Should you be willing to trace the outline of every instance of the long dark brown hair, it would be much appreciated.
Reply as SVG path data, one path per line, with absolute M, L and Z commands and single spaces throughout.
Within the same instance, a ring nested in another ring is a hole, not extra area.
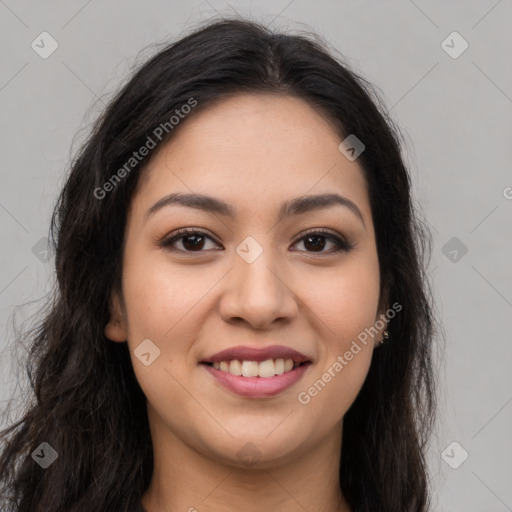
M 266 93 L 292 95 L 303 99 L 325 116 L 337 130 L 341 141 L 353 133 L 366 145 L 358 160 L 366 178 L 376 236 L 381 278 L 381 300 L 402 305 L 402 310 L 388 323 L 390 339 L 376 350 L 364 385 L 344 418 L 339 484 L 353 512 L 426 512 L 431 500 L 425 450 L 433 429 L 436 406 L 435 373 L 431 358 L 438 327 L 426 269 L 432 237 L 411 199 L 411 181 L 402 157 L 403 137 L 391 119 L 373 85 L 351 70 L 319 37 L 309 33 L 297 35 L 276 32 L 251 20 L 226 18 L 211 20 L 158 52 L 138 68 L 103 111 L 72 163 L 51 218 L 50 241 L 55 257 L 56 280 L 34 327 L 18 337 L 17 342 L 28 346 L 26 367 L 32 400 L 27 403 L 20 419 L 1 432 L 3 447 L 0 455 L 1 509 L 5 512 L 128 512 L 137 508 L 152 476 L 153 460 L 145 397 L 135 378 L 126 343 L 113 343 L 103 335 L 109 316 L 109 298 L 113 289 L 120 291 L 123 238 L 128 208 L 143 169 L 156 152 L 152 150 L 99 199 L 99 191 L 161 125 L 169 127 L 159 143 L 160 147 L 174 135 L 168 124 L 172 115 L 192 98 L 198 103 L 181 124 L 207 107 L 237 93 Z M 44 470 L 31 455 L 45 441 L 58 453 L 58 459 Z

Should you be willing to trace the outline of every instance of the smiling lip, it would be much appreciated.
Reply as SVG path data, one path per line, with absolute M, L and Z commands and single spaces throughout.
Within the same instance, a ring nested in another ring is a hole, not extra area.
M 301 363 L 304 362 L 311 362 L 311 358 L 291 348 L 279 345 L 275 345 L 267 347 L 261 347 L 237 346 L 219 352 L 201 361 L 203 363 L 207 363 L 227 361 L 235 359 L 242 361 L 254 361 L 259 362 L 271 359 L 276 359 L 280 358 L 287 359 L 291 359 L 295 362 Z
M 311 365 L 311 363 L 307 362 L 290 371 L 284 373 L 273 377 L 264 378 L 260 377 L 250 377 L 236 376 L 224 371 L 216 369 L 205 363 L 201 365 L 215 377 L 220 384 L 229 390 L 239 395 L 249 398 L 255 398 L 270 397 L 276 395 L 291 386 L 299 380 Z
M 312 363 L 312 359 L 304 354 L 288 347 L 280 345 L 273 345 L 266 347 L 258 347 L 240 346 L 232 347 L 216 353 L 200 362 L 203 367 L 223 386 L 232 392 L 245 397 L 257 398 L 274 396 L 292 385 L 300 379 Z M 292 370 L 270 377 L 248 377 L 232 375 L 231 373 L 214 368 L 210 363 L 236 360 L 243 361 L 253 361 L 260 362 L 270 359 L 292 359 L 298 366 Z

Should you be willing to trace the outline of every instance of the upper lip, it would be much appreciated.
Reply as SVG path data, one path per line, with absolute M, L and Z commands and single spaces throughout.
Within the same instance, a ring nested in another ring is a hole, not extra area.
M 280 358 L 287 359 L 291 359 L 295 362 L 308 362 L 312 359 L 294 349 L 280 345 L 273 345 L 266 347 L 261 347 L 239 346 L 229 348 L 216 353 L 208 357 L 201 361 L 202 363 L 219 362 L 232 360 L 236 359 L 240 360 L 261 362 L 270 359 L 276 359 Z

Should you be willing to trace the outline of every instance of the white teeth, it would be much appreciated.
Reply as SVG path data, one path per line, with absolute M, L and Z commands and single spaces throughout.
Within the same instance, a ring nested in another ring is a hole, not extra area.
M 258 375 L 258 366 L 259 366 L 258 362 L 252 361 L 243 361 L 241 367 L 242 376 L 247 377 L 257 377 Z
M 236 360 L 217 362 L 213 362 L 213 367 L 222 371 L 224 371 L 236 376 L 251 377 L 258 377 L 265 378 L 272 377 L 276 375 L 280 375 L 291 370 L 299 365 L 299 363 L 295 364 L 292 359 L 287 359 L 280 358 L 276 359 L 269 359 L 261 362 L 251 361 L 244 361 Z
M 258 372 L 259 377 L 271 377 L 275 375 L 275 368 L 274 361 L 271 359 L 267 360 L 266 360 L 259 363 L 259 374 Z
M 229 365 L 229 372 L 234 375 L 241 375 L 242 373 L 242 363 L 238 360 L 232 360 Z

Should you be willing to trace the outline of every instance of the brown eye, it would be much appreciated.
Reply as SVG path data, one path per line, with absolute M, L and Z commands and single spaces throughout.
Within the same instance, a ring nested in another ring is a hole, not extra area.
M 344 239 L 328 231 L 318 230 L 317 231 L 311 232 L 301 237 L 298 242 L 302 242 L 308 251 L 305 252 L 313 252 L 325 254 L 331 254 L 343 251 L 347 252 L 354 246 Z M 330 241 L 334 246 L 334 250 L 326 251 L 324 250 L 328 242 L 325 241 Z
M 322 254 L 333 254 L 343 251 L 348 252 L 354 246 L 343 238 L 333 234 L 330 231 L 316 230 L 303 235 L 295 244 L 302 242 L 306 250 L 305 252 Z M 214 239 L 202 231 L 194 229 L 181 229 L 159 243 L 160 246 L 172 251 L 189 252 L 203 252 L 209 247 L 205 247 L 208 241 L 212 241 L 218 246 Z M 329 251 L 329 243 L 333 245 Z M 181 247 L 176 244 L 181 242 Z
M 184 252 L 203 252 L 207 239 L 215 242 L 212 238 L 201 231 L 195 230 L 184 229 L 178 231 L 172 236 L 163 240 L 159 245 L 168 249 L 169 250 L 176 250 Z M 177 242 L 181 242 L 183 249 L 174 247 Z

